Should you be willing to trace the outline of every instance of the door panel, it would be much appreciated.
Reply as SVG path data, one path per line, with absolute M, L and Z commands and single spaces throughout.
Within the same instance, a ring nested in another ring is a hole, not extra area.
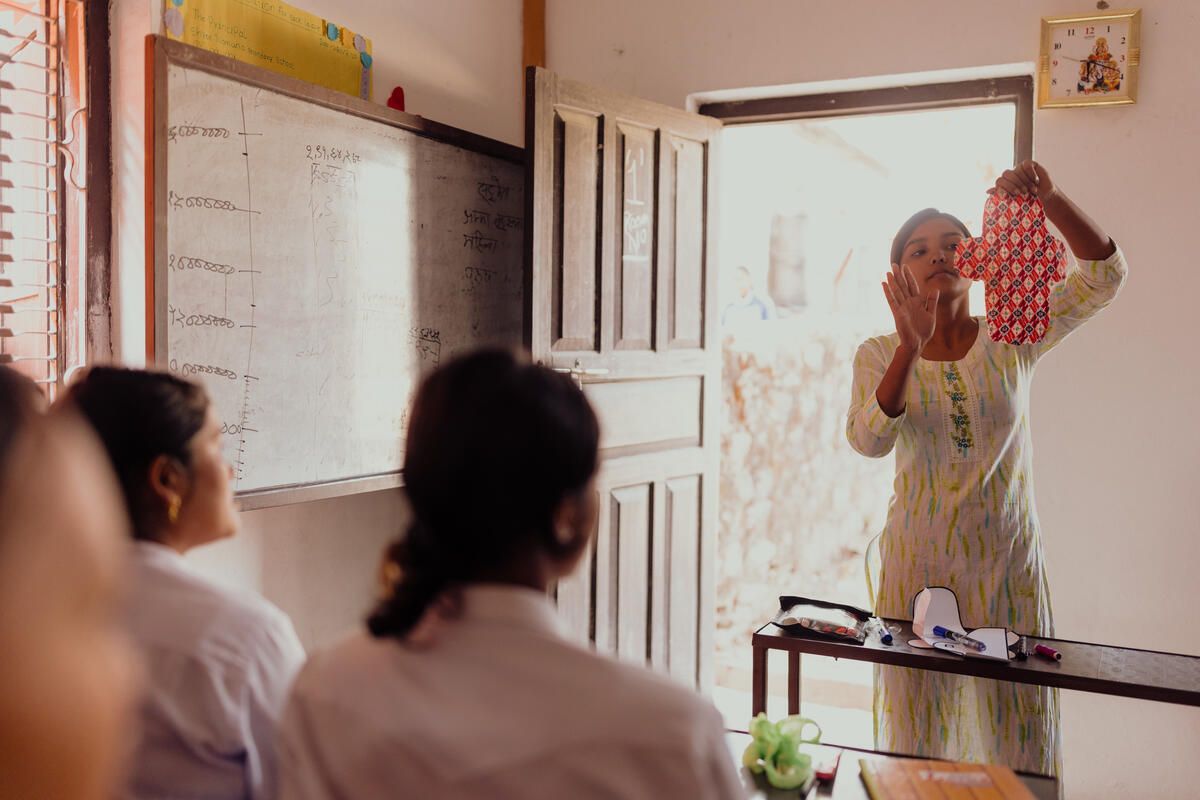
M 576 633 L 587 628 L 596 648 L 663 671 L 706 689 L 711 683 L 711 666 L 718 443 L 716 421 L 719 373 L 713 272 L 716 187 L 712 168 L 720 125 L 717 121 L 565 79 L 533 67 L 527 74 L 527 281 L 530 305 L 526 340 L 535 360 L 575 372 L 601 421 L 600 520 L 589 567 L 561 582 L 557 589 L 560 611 Z M 586 370 L 609 370 L 594 381 Z
M 599 196 L 596 179 L 599 172 L 599 157 L 603 120 L 595 115 L 565 108 L 555 110 L 555 139 L 556 163 L 563 166 L 556 185 L 554 239 L 555 258 L 553 272 L 554 350 L 596 350 L 599 346 L 599 300 L 601 290 L 596 240 Z
M 696 376 L 683 376 L 622 382 L 610 381 L 584 384 L 585 393 L 598 414 L 603 432 L 602 458 L 610 458 L 701 444 L 703 409 L 703 378 Z
M 665 602 L 665 622 L 668 639 L 668 667 L 671 674 L 684 680 L 696 674 L 699 655 L 697 649 L 699 638 L 696 609 L 700 600 L 699 568 L 701 563 L 700 543 L 701 537 L 701 475 L 694 475 L 670 479 L 665 482 L 665 518 L 664 531 L 669 544 L 666 549 L 669 554 L 663 566 L 663 577 L 667 588 Z
M 617 270 L 615 321 L 615 348 L 619 350 L 651 350 L 655 318 L 655 268 L 653 244 L 655 201 L 653 190 L 657 161 L 654 130 L 618 121 L 616 126 L 622 151 L 621 185 L 622 213 L 620 217 L 621 237 L 621 255 Z
M 671 348 L 699 348 L 703 346 L 705 287 L 708 282 L 705 267 L 705 242 L 693 232 L 704 228 L 704 210 L 703 206 L 706 164 L 704 143 L 676 138 L 672 143 L 672 186 L 675 214 L 672 227 L 674 248 L 670 263 L 669 326 Z
M 649 598 L 646 589 L 650 580 L 649 546 L 652 524 L 650 517 L 653 507 L 652 498 L 653 484 L 642 484 L 615 489 L 611 492 L 612 504 L 612 533 L 615 550 L 615 571 L 609 576 L 610 590 L 617 603 L 613 620 L 617 645 L 617 655 L 624 660 L 645 663 L 647 656 L 647 641 Z

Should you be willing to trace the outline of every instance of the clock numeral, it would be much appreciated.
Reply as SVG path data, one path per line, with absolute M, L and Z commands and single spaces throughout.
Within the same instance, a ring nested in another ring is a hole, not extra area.
M 1052 65 L 1056 67 L 1057 67 L 1059 63 L 1057 59 L 1056 59 L 1052 61 Z
M 1095 28 L 1094 30 L 1094 26 L 1088 26 L 1085 30 L 1085 35 L 1089 36 L 1094 34 Z
M 1054 77 L 1051 81 L 1051 85 L 1054 86 L 1058 85 L 1057 84 L 1057 79 L 1055 78 Z
M 1126 43 L 1126 38 L 1125 36 L 1121 36 L 1121 40 L 1120 44 L 1123 45 L 1127 44 Z
M 1074 28 L 1071 28 L 1067 29 L 1067 35 L 1070 36 L 1074 36 L 1075 34 L 1075 30 Z
M 1106 26 L 1106 32 L 1109 33 L 1111 32 L 1111 25 L 1107 25 L 1109 26 Z
M 1054 44 L 1054 48 L 1053 49 L 1057 50 L 1061 49 L 1063 43 L 1059 42 L 1055 42 Z

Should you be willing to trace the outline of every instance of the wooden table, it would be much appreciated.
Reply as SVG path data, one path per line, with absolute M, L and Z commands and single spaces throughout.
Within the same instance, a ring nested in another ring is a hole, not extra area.
M 809 796 L 810 800 L 817 798 L 831 798 L 835 800 L 869 800 L 869 796 L 861 779 L 860 759 L 883 760 L 909 758 L 904 756 L 854 748 L 825 745 L 805 746 L 804 750 L 813 754 L 815 758 L 821 758 L 824 752 L 841 750 L 842 754 L 835 780 L 831 784 L 819 784 Z M 799 793 L 795 790 L 783 790 L 772 788 L 763 776 L 756 776 L 742 766 L 741 758 L 743 752 L 752 739 L 747 733 L 729 732 L 726 736 L 727 743 L 740 775 L 748 800 L 796 800 Z M 1018 772 L 1018 777 L 1025 786 L 1038 800 L 1057 800 L 1057 781 L 1050 777 Z
M 766 710 L 767 660 L 769 650 L 782 650 L 788 653 L 788 707 L 791 714 L 800 713 L 800 653 L 804 653 L 906 667 L 1195 706 L 1200 706 L 1200 656 L 1195 656 L 1108 646 L 1060 639 L 1028 637 L 1030 648 L 1040 642 L 1062 653 L 1062 661 L 1054 661 L 1031 654 L 1027 660 L 1003 662 L 963 657 L 937 650 L 910 647 L 906 642 L 916 638 L 909 621 L 888 619 L 894 635 L 893 645 L 882 645 L 872 634 L 862 646 L 791 634 L 768 622 L 753 635 L 752 715 Z

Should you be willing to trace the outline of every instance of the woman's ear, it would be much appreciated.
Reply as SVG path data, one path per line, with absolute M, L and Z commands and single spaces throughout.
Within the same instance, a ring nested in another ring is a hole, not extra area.
M 572 564 L 585 549 L 593 533 L 596 521 L 595 508 L 596 502 L 594 491 L 590 488 L 569 495 L 560 502 L 553 515 L 552 528 L 556 554 Z
M 161 499 L 163 507 L 167 509 L 168 516 L 177 515 L 189 485 L 189 477 L 179 460 L 169 455 L 161 454 L 152 461 L 148 470 L 148 483 L 153 494 Z

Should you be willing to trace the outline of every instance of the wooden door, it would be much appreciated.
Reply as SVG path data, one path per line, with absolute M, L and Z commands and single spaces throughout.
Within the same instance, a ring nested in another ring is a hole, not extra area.
M 556 587 L 560 610 L 576 636 L 632 662 L 644 663 L 705 690 L 711 685 L 719 440 L 720 356 L 716 321 L 715 172 L 718 121 L 558 77 L 542 68 L 527 71 L 527 297 L 530 309 L 527 343 L 537 361 L 576 373 L 602 424 L 599 528 L 588 565 Z

